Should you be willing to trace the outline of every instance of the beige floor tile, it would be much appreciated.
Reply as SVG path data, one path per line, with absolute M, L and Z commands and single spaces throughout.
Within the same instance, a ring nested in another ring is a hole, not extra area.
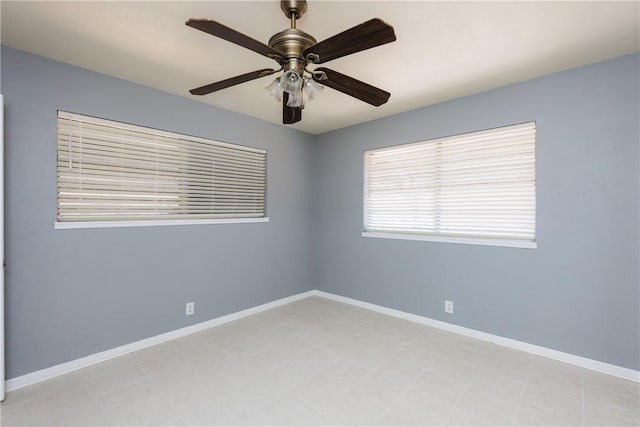
M 428 371 L 425 371 L 416 381 L 413 385 L 414 388 L 435 399 L 440 400 L 451 405 L 456 405 L 462 397 L 468 386 L 468 384 L 451 378 Z
M 493 426 L 497 425 L 492 422 L 484 420 L 473 415 L 467 413 L 456 408 L 444 424 L 446 426 L 456 426 L 460 427 L 465 426 Z
M 203 348 L 185 356 L 196 368 L 201 374 L 210 375 L 216 375 L 220 373 L 238 362 L 238 358 L 224 350 L 220 350 Z
M 352 386 L 357 382 L 373 372 L 369 370 L 345 359 L 341 359 L 334 362 L 322 371 L 321 371 L 324 376 L 338 383 L 343 384 L 348 387 Z
M 584 386 L 601 389 L 609 392 L 626 395 L 631 398 L 640 399 L 640 383 L 615 377 L 605 374 L 585 369 L 583 369 L 583 382 Z
M 426 370 L 463 382 L 470 382 L 477 373 L 479 368 L 459 363 L 452 360 L 444 356 L 434 357 L 427 366 Z
M 311 346 L 296 338 L 290 339 L 277 345 L 269 347 L 248 358 L 246 364 L 259 371 L 264 371 L 275 368 L 277 366 L 288 362 L 305 352 L 311 350 Z
M 469 386 L 458 403 L 457 408 L 477 418 L 482 419 L 497 425 L 510 425 L 515 419 L 519 409 L 519 404 L 511 400 L 506 401 L 489 392 L 480 389 L 473 386 Z
M 581 368 L 556 361 L 540 357 L 535 357 L 528 380 L 528 385 L 537 389 L 563 397 L 579 401 L 582 399 L 582 373 Z
M 201 332 L 202 335 L 213 344 L 223 349 L 228 344 L 232 342 L 241 341 L 250 339 L 254 336 L 255 332 L 245 324 L 244 324 L 239 321 L 233 321 Z
M 417 366 L 422 370 L 429 367 L 433 362 L 436 357 L 446 357 L 446 349 L 438 347 L 437 349 L 432 348 L 435 345 L 422 341 L 424 340 L 419 339 L 409 344 L 402 347 L 394 357 L 401 360 L 411 363 Z
M 460 347 L 456 345 L 446 349 L 446 353 L 441 356 L 446 357 L 448 361 L 462 365 L 465 365 L 476 369 L 483 365 L 484 362 L 487 357 L 485 354 L 479 353 L 465 346 Z
M 96 393 L 101 396 L 123 388 L 137 385 L 147 381 L 147 377 L 138 365 L 134 357 L 129 355 L 97 364 L 93 366 L 85 368 L 81 371 L 91 379 L 96 385 Z
M 333 356 L 335 360 L 346 357 L 356 357 L 365 347 L 354 339 L 358 334 L 345 332 L 340 336 L 335 338 L 325 343 L 319 347 Z
M 34 425 L 43 426 L 104 426 L 108 425 L 106 414 L 99 400 L 86 399 L 87 400 L 61 395 L 56 396 L 49 396 L 46 401 L 40 400 L 33 404 Z
M 233 401 L 236 406 L 245 406 L 253 410 L 261 409 L 279 398 L 288 391 L 281 389 L 277 390 L 261 378 L 257 378 L 249 382 L 234 387 L 227 391 L 227 396 Z
M 178 373 L 182 375 L 192 375 L 196 368 L 184 355 L 176 352 L 174 346 L 165 344 L 156 346 L 141 350 L 132 355 L 143 372 L 146 377 L 150 378 L 154 376 L 161 376 L 172 373 Z
M 202 410 L 205 407 L 225 407 L 232 403 L 230 399 L 227 395 L 231 386 L 226 384 L 218 384 L 210 378 L 194 377 L 185 377 L 174 380 L 173 384 L 167 385 L 164 389 L 157 391 L 167 398 L 173 408 L 179 413 L 184 415 Z
M 394 357 L 396 352 L 393 349 L 387 352 L 383 352 L 368 350 L 366 346 L 361 346 L 357 351 L 345 354 L 344 358 L 352 362 L 372 371 L 377 371 L 383 369 L 387 362 Z
M 295 342 L 301 350 L 298 351 L 304 351 L 312 346 L 313 342 L 309 340 L 297 330 L 289 326 L 279 326 L 266 329 L 262 329 L 260 333 L 253 337 L 252 339 L 267 348 L 281 346 L 288 342 Z M 298 350 L 294 346 L 289 348 L 293 351 Z
M 355 333 L 351 338 L 355 343 L 359 344 L 359 348 L 365 348 L 376 353 L 399 352 L 395 349 L 401 348 L 401 344 L 399 343 L 390 336 L 383 334 L 379 334 L 378 331 L 373 331 L 369 332 L 359 331 L 361 333 Z
M 543 427 L 566 426 L 578 426 L 583 425 L 577 422 L 573 424 L 568 423 L 561 419 L 557 418 L 546 412 L 533 409 L 527 409 L 520 412 L 519 413 L 513 426 Z
M 293 389 L 290 394 L 296 397 L 310 406 L 320 411 L 324 410 L 331 405 L 336 398 L 346 392 L 348 388 L 345 384 L 334 381 L 322 374 L 317 374 L 304 380 Z
M 449 344 L 455 340 L 460 337 L 459 335 L 439 329 L 432 327 L 424 326 L 418 338 L 429 343 L 434 346 L 441 347 L 445 347 Z
M 471 383 L 472 386 L 490 394 L 495 398 L 512 404 L 516 406 L 519 406 L 522 399 L 525 387 L 525 383 L 516 381 L 488 372 L 480 371 L 474 378 Z
M 330 419 L 335 420 L 338 425 L 374 425 L 380 421 L 387 413 L 387 409 L 372 400 L 367 399 L 353 393 L 348 392 L 337 397 L 333 403 L 321 412 L 327 415 Z
M 189 412 L 182 415 L 177 419 L 173 421 L 168 425 L 174 425 L 183 427 L 206 426 L 244 426 L 249 425 L 248 421 L 252 418 L 250 412 L 251 408 L 245 406 L 239 407 L 229 403 L 227 406 L 219 406 L 215 405 L 202 407 L 198 412 Z
M 323 347 L 316 347 L 297 356 L 290 361 L 293 368 L 302 370 L 309 376 L 319 373 L 335 362 L 341 359 L 340 355 Z
M 111 425 L 161 426 L 163 426 L 172 421 L 178 419 L 180 414 L 174 409 L 167 397 L 157 391 L 147 383 L 116 391 L 107 395 L 101 400 L 105 416 Z
M 584 386 L 584 401 L 585 407 L 590 407 L 602 411 L 609 412 L 621 418 L 640 425 L 640 402 L 636 397 L 612 392 L 602 389 Z
M 534 356 L 533 361 L 532 373 L 535 372 L 542 372 L 550 376 L 560 378 L 567 381 L 581 383 L 582 379 L 582 368 L 562 362 L 539 356 Z
M 380 419 L 377 424 L 381 426 L 408 426 L 417 425 L 419 424 L 411 422 L 401 415 L 393 411 L 389 410 Z
M 394 357 L 385 362 L 378 372 L 385 378 L 394 383 L 411 385 L 418 379 L 424 370 L 424 369 L 417 365 L 397 357 Z
M 282 394 L 289 392 L 296 387 L 302 382 L 312 376 L 306 368 L 307 366 L 294 361 L 279 366 L 259 376 L 258 379 L 267 383 L 271 386 L 275 393 Z
M 257 341 L 250 338 L 248 339 L 241 339 L 230 341 L 224 344 L 224 350 L 240 360 L 247 359 L 252 356 L 264 350 L 265 346 Z
M 0 403 L 0 408 L 6 408 L 15 405 L 21 405 L 32 400 L 32 386 L 27 386 L 22 388 L 9 392 L 5 394 L 5 400 Z
M 493 351 L 489 353 L 482 366 L 481 370 L 485 371 L 521 382 L 526 382 L 529 376 L 533 363 L 533 356 L 530 354 L 514 350 L 499 346 L 494 346 L 496 347 Z
M 495 344 L 485 341 L 463 336 L 455 338 L 446 349 L 451 350 L 461 350 L 478 354 L 485 356 L 490 354 L 494 351 L 497 346 Z
M 640 422 L 637 417 L 629 417 L 621 415 L 618 413 L 609 412 L 591 407 L 585 406 L 584 410 L 585 422 L 585 426 L 619 427 L 626 426 L 639 426 Z
M 263 408 L 251 413 L 251 418 L 247 418 L 248 424 L 253 425 L 282 426 L 298 426 L 303 425 L 320 413 L 299 399 L 294 395 L 286 395 Z
M 84 370 L 80 370 L 64 375 L 60 376 L 35 384 L 31 386 L 31 394 L 32 398 L 37 400 L 49 398 L 49 396 L 65 394 L 71 397 L 88 398 L 96 395 L 96 386 L 94 382 L 89 379 Z
M 220 370 L 216 370 L 215 372 L 209 372 L 210 375 L 214 380 L 224 384 L 228 384 L 239 385 L 248 383 L 265 372 L 260 366 L 251 365 L 245 362 L 247 360 L 234 360 L 234 361 Z
M 322 413 L 317 413 L 309 419 L 299 425 L 306 426 L 313 426 L 322 427 L 337 426 L 338 424 L 337 422 L 331 419 L 326 415 Z
M 27 427 L 35 425 L 36 420 L 33 414 L 31 400 L 25 400 L 24 402 L 8 404 L 4 402 L 0 405 L 0 425 L 4 427 Z M 8 396 L 12 393 L 9 393 L 6 400 L 8 400 Z M 15 401 L 18 398 L 14 398 Z
M 410 385 L 403 383 L 393 383 L 378 373 L 374 372 L 363 379 L 351 387 L 350 391 L 356 395 L 376 402 L 384 407 L 389 408 L 405 393 L 409 390 Z
M 412 425 L 441 425 L 445 423 L 454 410 L 453 406 L 434 399 L 428 396 L 416 389 L 411 389 L 399 398 L 391 408 L 392 411 L 398 414 L 405 419 Z
M 422 332 L 422 326 L 416 323 L 394 318 L 387 316 L 382 316 L 372 319 L 369 323 L 367 323 L 360 325 L 361 328 L 365 328 L 376 334 L 380 335 L 386 338 L 403 343 L 408 343 L 416 339 Z
M 331 320 L 324 321 L 326 322 L 305 325 L 303 324 L 298 324 L 295 328 L 299 331 L 299 335 L 307 339 L 316 346 L 319 346 L 336 339 L 344 334 L 352 328 L 345 328 L 344 324 Z
M 522 400 L 521 411 L 532 419 L 541 419 L 558 420 L 570 425 L 583 425 L 583 405 L 581 401 L 577 401 L 563 397 L 527 386 Z

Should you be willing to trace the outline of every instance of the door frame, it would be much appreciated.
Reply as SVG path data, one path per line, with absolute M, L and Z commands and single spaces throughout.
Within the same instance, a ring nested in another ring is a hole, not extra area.
M 4 296 L 5 249 L 4 244 L 4 106 L 3 95 L 0 93 L 0 260 L 2 263 L 2 267 L 0 270 L 0 401 L 3 401 L 5 397 L 5 342 L 4 315 L 5 311 Z

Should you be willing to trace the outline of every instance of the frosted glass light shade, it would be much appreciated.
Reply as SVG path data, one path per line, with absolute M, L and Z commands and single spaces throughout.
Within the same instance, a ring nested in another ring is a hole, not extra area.
M 293 70 L 289 70 L 281 77 L 281 81 L 280 83 L 284 91 L 285 91 L 291 94 L 294 94 L 302 89 L 303 80 L 301 76 Z
M 268 86 L 265 88 L 278 102 L 282 102 L 283 91 L 282 87 L 280 83 L 280 77 L 278 77 Z
M 303 107 L 303 101 L 302 90 L 293 93 L 289 95 L 288 101 L 287 104 L 288 107 Z
M 324 86 L 318 83 L 311 79 L 305 79 L 304 87 L 304 91 L 306 94 L 309 101 L 312 101 L 323 89 L 324 91 Z

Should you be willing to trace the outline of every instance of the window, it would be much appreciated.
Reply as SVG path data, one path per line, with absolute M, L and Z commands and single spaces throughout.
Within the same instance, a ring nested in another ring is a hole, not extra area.
M 523 247 L 535 247 L 535 186 L 535 123 L 528 123 L 404 145 L 367 151 L 364 156 L 365 169 L 364 236 L 398 238 Z
M 265 221 L 266 152 L 262 150 L 84 116 L 59 111 L 57 122 L 57 228 L 196 223 Z

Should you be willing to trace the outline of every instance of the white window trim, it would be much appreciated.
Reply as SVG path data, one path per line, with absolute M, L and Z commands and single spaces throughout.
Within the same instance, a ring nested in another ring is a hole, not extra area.
M 269 217 L 263 217 L 259 218 L 240 218 L 218 219 L 166 220 L 151 220 L 129 221 L 97 221 L 75 222 L 55 222 L 54 229 L 76 229 L 99 228 L 137 227 L 156 226 L 170 226 L 193 225 L 227 224 L 242 223 L 262 223 L 269 222 Z
M 537 249 L 537 241 L 510 240 L 506 239 L 490 239 L 463 237 L 443 236 L 439 236 L 423 234 L 409 234 L 368 231 L 363 231 L 361 237 L 389 239 L 424 241 L 444 243 L 451 243 L 477 245 L 507 247 L 533 249 Z

